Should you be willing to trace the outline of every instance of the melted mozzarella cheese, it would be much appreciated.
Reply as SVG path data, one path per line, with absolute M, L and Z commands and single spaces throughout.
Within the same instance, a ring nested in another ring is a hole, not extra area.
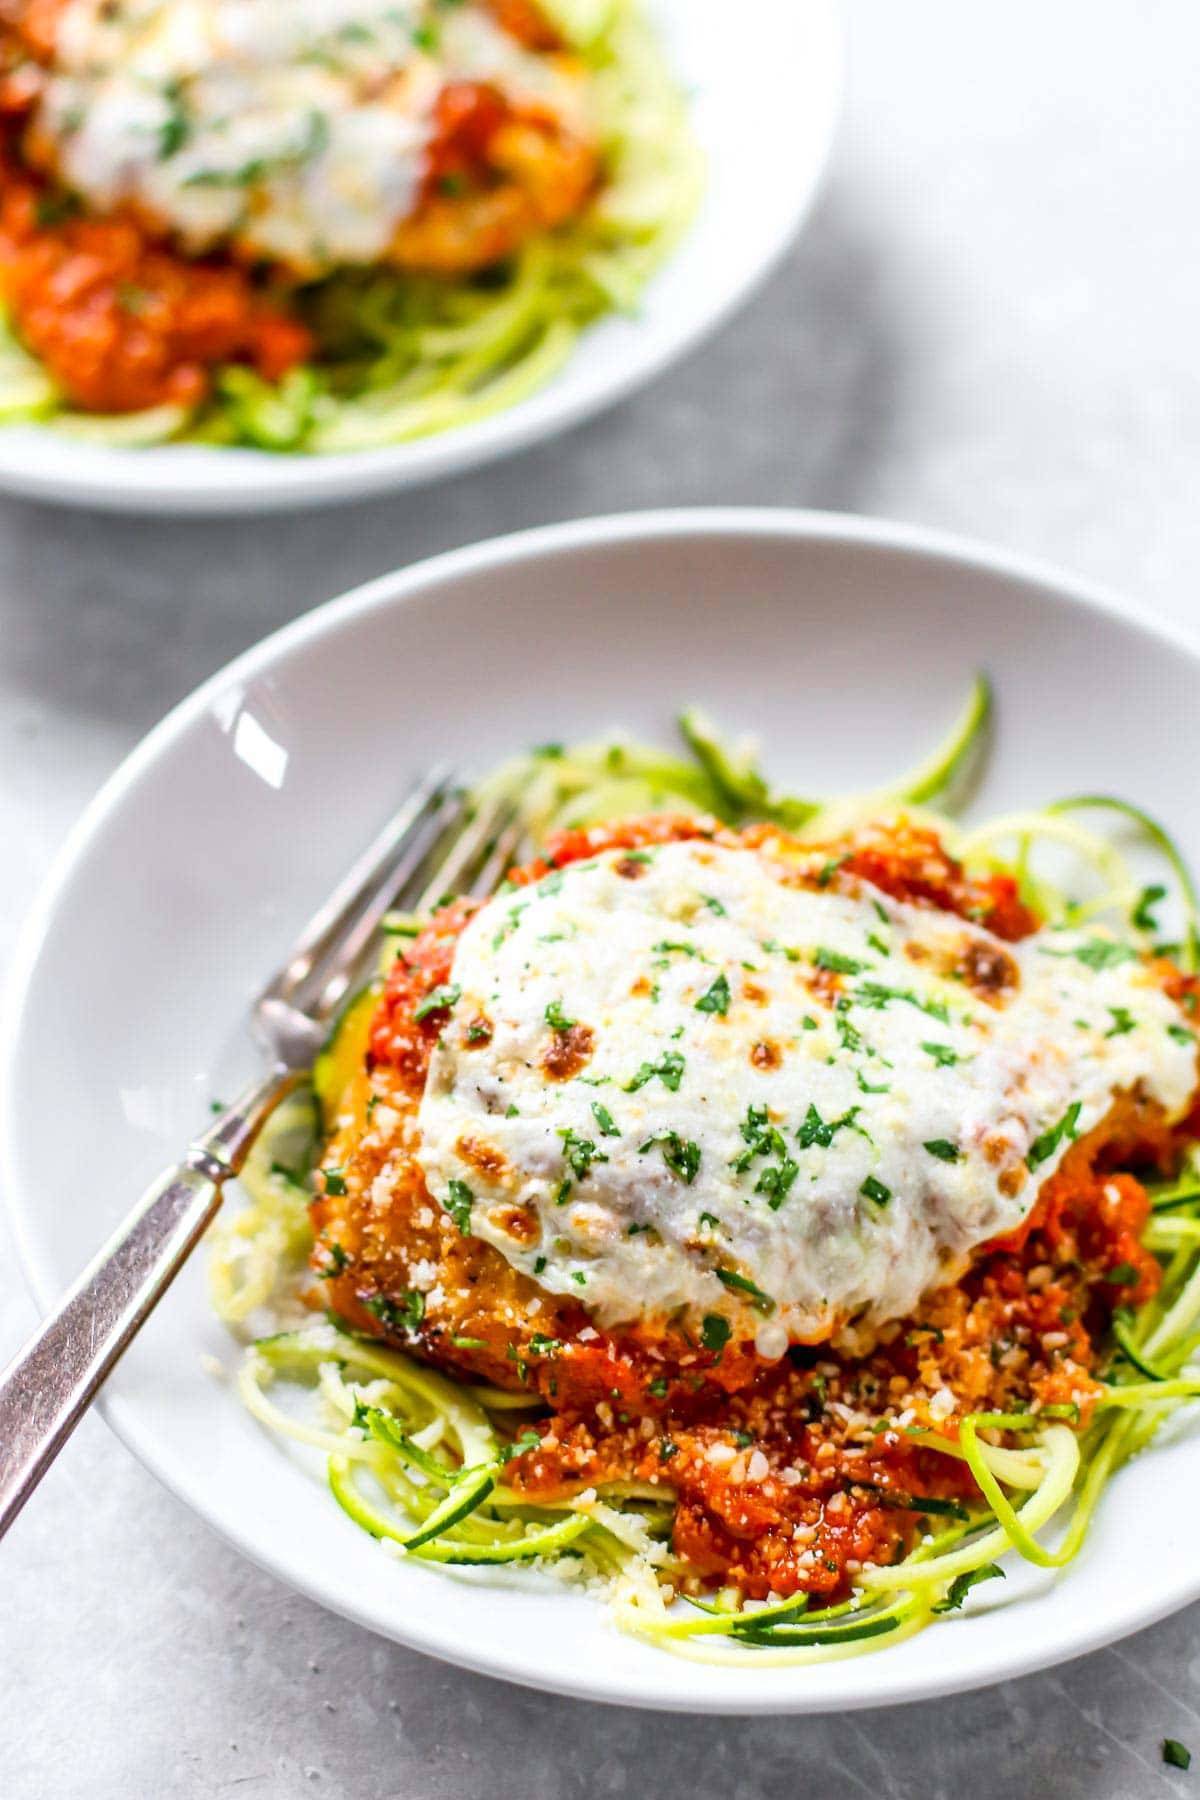
M 470 1228 L 551 1292 L 575 1295 L 606 1325 L 682 1312 L 703 1332 L 705 1315 L 722 1315 L 755 1333 L 763 1355 L 780 1355 L 789 1341 L 852 1340 L 913 1309 L 926 1289 L 957 1277 L 970 1250 L 1019 1224 L 1074 1139 L 1098 1124 L 1119 1092 L 1137 1090 L 1179 1118 L 1196 1088 L 1196 1042 L 1142 961 L 1106 939 L 1050 930 L 1011 946 L 953 915 L 900 903 L 865 885 L 848 892 L 795 885 L 755 852 L 690 841 L 635 853 L 607 852 L 486 905 L 463 933 L 452 972 L 459 996 L 433 1059 L 419 1117 L 422 1162 L 432 1193 L 453 1206 L 470 1197 Z M 1010 984 L 980 994 L 961 973 L 1000 968 Z
M 515 100 L 533 98 L 578 118 L 578 85 L 553 60 L 526 51 L 470 0 L 447 12 L 430 0 L 69 0 L 57 32 L 54 68 L 41 102 L 36 128 L 67 183 L 102 211 L 131 202 L 173 231 L 190 251 L 203 251 L 233 237 L 243 249 L 302 271 L 380 260 L 419 198 L 438 94 L 449 80 L 489 80 Z

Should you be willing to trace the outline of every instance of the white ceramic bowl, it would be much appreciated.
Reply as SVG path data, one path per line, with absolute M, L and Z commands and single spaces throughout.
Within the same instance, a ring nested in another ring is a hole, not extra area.
M 133 451 L 82 443 L 43 427 L 0 427 L 0 489 L 43 499 L 120 511 L 254 513 L 366 496 L 453 474 L 529 446 L 590 416 L 641 386 L 724 321 L 749 296 L 791 242 L 816 195 L 833 131 L 841 90 L 842 41 L 835 0 L 740 0 L 732 29 L 728 0 L 647 0 L 680 81 L 691 98 L 693 126 L 707 164 L 705 193 L 690 232 L 644 295 L 636 317 L 607 317 L 584 335 L 569 362 L 546 387 L 494 418 L 410 443 L 374 451 L 310 457 L 180 444 Z
M 760 732 L 773 770 L 803 791 L 878 783 L 925 751 L 954 715 L 973 670 L 990 669 L 998 691 L 998 742 L 974 810 L 985 814 L 1079 790 L 1113 790 L 1151 804 L 1200 855 L 1195 789 L 1200 662 L 1196 648 L 1055 573 L 914 530 L 820 515 L 713 511 L 586 521 L 467 549 L 380 580 L 303 618 L 239 659 L 169 715 L 113 778 L 75 833 L 32 920 L 19 957 L 6 1041 L 7 1192 L 35 1293 L 45 1305 L 64 1287 L 142 1187 L 253 1062 L 242 1024 L 247 999 L 299 924 L 416 771 L 447 755 L 479 770 L 530 741 L 573 737 L 614 725 L 661 738 L 679 702 L 696 699 L 730 727 Z M 476 1669 L 588 1698 L 699 1711 L 813 1711 L 914 1699 L 1012 1676 L 1081 1652 L 1143 1625 L 1200 1593 L 1187 1496 L 1200 1493 L 1200 1439 L 1185 1430 L 1121 1473 L 1106 1496 L 1086 1551 L 1060 1582 L 1014 1569 L 963 1616 L 852 1662 L 757 1672 L 696 1667 L 615 1635 L 595 1600 L 525 1576 L 484 1580 L 387 1560 L 201 1364 L 206 1353 L 232 1366 L 234 1349 L 207 1307 L 201 1268 L 190 1268 L 110 1383 L 104 1411 L 124 1440 L 170 1487 L 251 1557 L 317 1599 L 384 1634 Z

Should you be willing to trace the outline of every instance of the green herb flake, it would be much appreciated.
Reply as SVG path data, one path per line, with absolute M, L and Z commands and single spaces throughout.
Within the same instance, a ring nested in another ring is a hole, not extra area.
M 1073 1141 L 1078 1137 L 1078 1122 L 1081 1111 L 1081 1102 L 1074 1102 L 1056 1125 L 1040 1135 L 1031 1145 L 1026 1157 L 1027 1165 L 1032 1171 L 1053 1156 L 1064 1140 Z
M 816 950 L 813 960 L 815 967 L 826 972 L 853 975 L 861 973 L 867 965 L 848 956 L 825 947 L 821 947 Z
M 1158 922 L 1151 909 L 1166 896 L 1167 888 L 1159 883 L 1143 888 L 1131 916 L 1134 926 L 1143 931 L 1156 933 L 1158 929 Z
M 730 991 L 728 981 L 724 973 L 720 973 L 708 989 L 695 1004 L 695 1010 L 705 1013 L 723 1016 L 727 1014 L 730 1002 Z
M 593 1101 L 591 1108 L 602 1136 L 613 1137 L 620 1135 L 620 1131 L 608 1109 L 599 1102 Z
M 728 1321 L 720 1314 L 711 1313 L 704 1316 L 701 1328 L 701 1342 L 703 1347 L 719 1358 L 731 1336 L 731 1328 Z
M 622 1090 L 628 1093 L 636 1092 L 657 1076 L 665 1087 L 673 1093 L 679 1090 L 685 1068 L 685 1058 L 680 1052 L 667 1051 L 655 1063 L 643 1062 L 637 1072 Z
M 569 1127 L 559 1129 L 558 1135 L 562 1138 L 564 1159 L 578 1180 L 584 1179 L 594 1163 L 606 1163 L 610 1160 L 607 1155 L 599 1151 L 594 1141 L 583 1137 Z
M 687 1185 L 693 1184 L 701 1162 L 701 1148 L 694 1141 L 682 1139 L 676 1131 L 668 1131 L 651 1137 L 639 1146 L 639 1154 L 644 1155 L 657 1145 L 661 1146 L 664 1161 L 667 1167 Z
M 1139 1281 L 1139 1272 L 1134 1265 L 1127 1261 L 1123 1261 L 1104 1273 L 1103 1280 L 1109 1284 L 1119 1286 L 1133 1286 Z
M 1113 1019 L 1113 1025 L 1104 1035 L 1106 1039 L 1128 1034 L 1136 1029 L 1136 1021 L 1128 1010 L 1121 1006 L 1107 1008 Z
M 1100 937 L 1092 937 L 1072 949 L 1056 950 L 1042 946 L 1041 954 L 1063 959 L 1074 959 L 1095 971 L 1103 971 L 1136 959 L 1137 952 L 1131 945 Z
M 1162 1760 L 1164 1764 L 1185 1771 L 1190 1768 L 1192 1758 L 1191 1753 L 1180 1741 L 1172 1738 L 1165 1738 L 1162 1742 Z
M 416 1022 L 421 1022 L 434 1013 L 454 1006 L 461 997 L 461 988 L 456 984 L 441 984 L 433 988 L 414 1010 L 413 1017 Z
M 718 1269 L 713 1272 L 726 1288 L 746 1294 L 759 1312 L 768 1315 L 775 1311 L 776 1302 L 766 1294 L 750 1279 L 733 1270 Z
M 445 1210 L 451 1217 L 462 1235 L 467 1236 L 471 1235 L 470 1226 L 474 1196 L 472 1191 L 464 1181 L 453 1177 L 448 1184 L 448 1195 L 443 1204 Z
M 875 1010 L 882 1010 L 895 1001 L 907 1004 L 944 1024 L 951 1022 L 948 1008 L 941 1002 L 923 999 L 911 989 L 892 988 L 878 982 L 865 982 L 853 991 L 853 999 L 857 1004 Z
M 958 1053 L 951 1046 L 931 1041 L 921 1043 L 921 1049 L 932 1058 L 935 1064 L 940 1067 L 948 1067 L 957 1064 L 960 1059 Z
M 335 1197 L 346 1196 L 347 1190 L 343 1169 L 335 1167 L 331 1167 L 321 1170 L 324 1180 L 324 1190 L 327 1195 Z
M 544 1016 L 547 1024 L 556 1032 L 563 1033 L 570 1031 L 577 1022 L 567 1017 L 564 1013 L 561 998 L 557 998 L 546 1006 Z
M 892 1197 L 892 1191 L 874 1176 L 868 1175 L 860 1186 L 860 1193 L 880 1206 L 886 1206 Z
M 925 1140 L 923 1147 L 930 1155 L 941 1161 L 948 1163 L 957 1163 L 961 1157 L 961 1150 L 953 1143 L 944 1139 Z

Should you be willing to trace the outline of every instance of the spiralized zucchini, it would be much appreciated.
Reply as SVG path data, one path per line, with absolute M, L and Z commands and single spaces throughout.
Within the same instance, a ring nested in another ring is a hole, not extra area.
M 1153 1214 L 1144 1242 L 1163 1262 L 1163 1284 L 1152 1302 L 1115 1316 L 1105 1384 L 1088 1429 L 1073 1429 L 1074 1407 L 962 1416 L 953 1435 L 926 1427 L 900 1427 L 927 1449 L 968 1464 L 978 1493 L 977 1504 L 894 1566 L 863 1568 L 850 1601 L 815 1607 L 808 1596 L 748 1605 L 724 1590 L 714 1601 L 680 1594 L 683 1569 L 670 1552 L 673 1495 L 668 1487 L 622 1484 L 557 1505 L 535 1505 L 505 1486 L 505 1464 L 527 1446 L 537 1397 L 466 1386 L 328 1321 L 268 1336 L 250 1345 L 238 1382 L 244 1401 L 266 1426 L 325 1454 L 332 1497 L 353 1520 L 400 1558 L 470 1566 L 518 1563 L 605 1580 L 618 1628 L 690 1660 L 756 1668 L 849 1658 L 895 1642 L 962 1608 L 975 1586 L 1004 1579 L 1003 1559 L 1014 1554 L 1041 1568 L 1060 1569 L 1077 1554 L 1109 1478 L 1200 1390 L 1192 1362 L 1200 1345 L 1200 1151 L 1191 1151 L 1177 1179 L 1152 1188 Z M 991 712 L 991 689 L 981 676 L 942 746 L 919 767 L 872 794 L 823 800 L 777 790 L 761 772 L 751 744 L 731 745 L 694 711 L 681 717 L 686 756 L 608 738 L 572 747 L 547 745 L 500 768 L 478 792 L 505 791 L 519 801 L 527 853 L 551 831 L 660 810 L 700 811 L 732 824 L 765 818 L 818 842 L 855 819 L 957 804 L 978 770 Z M 978 869 L 1015 868 L 1026 896 L 1054 923 L 1096 917 L 1140 947 L 1155 948 L 1160 907 L 1175 905 L 1183 937 L 1170 947 L 1186 964 L 1195 955 L 1197 906 L 1191 875 L 1165 830 L 1140 809 L 1110 797 L 1086 796 L 964 829 L 945 810 L 929 815 L 952 850 Z M 308 1243 L 303 1173 L 317 1154 L 317 1111 L 301 1097 L 272 1126 L 246 1175 L 250 1208 L 221 1222 L 213 1262 L 214 1303 L 235 1330 L 294 1290 L 297 1263 Z M 1082 812 L 1114 816 L 1139 849 L 1162 863 L 1162 879 L 1143 885 L 1125 851 L 1078 819 Z M 396 918 L 395 931 L 412 932 L 417 922 Z
M 548 382 L 570 357 L 582 331 L 607 312 L 633 313 L 646 284 L 679 239 L 695 211 L 702 180 L 701 160 L 689 128 L 686 107 L 637 0 L 542 0 L 589 71 L 605 169 L 604 186 L 579 220 L 530 242 L 512 262 L 475 278 L 448 280 L 380 268 L 335 273 L 300 292 L 297 306 L 321 346 L 321 357 L 271 384 L 241 365 L 220 370 L 213 396 L 196 412 L 172 405 L 112 418 L 74 412 L 64 405 L 46 374 L 0 323 L 0 422 L 47 422 L 81 440 L 135 448 L 179 440 L 317 454 L 377 449 L 475 423 L 517 404 Z

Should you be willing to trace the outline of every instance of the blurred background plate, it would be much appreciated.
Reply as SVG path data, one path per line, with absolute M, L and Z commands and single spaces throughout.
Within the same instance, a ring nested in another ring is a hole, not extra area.
M 565 367 L 542 389 L 508 410 L 477 423 L 386 449 L 314 457 L 182 444 L 132 450 L 80 442 L 46 427 L 12 426 L 0 429 L 0 489 L 67 504 L 152 513 L 256 512 L 359 498 L 453 474 L 524 448 L 588 417 L 642 385 L 710 333 L 747 299 L 793 240 L 818 190 L 833 132 L 841 90 L 842 38 L 835 0 L 693 0 L 647 0 L 647 11 L 659 29 L 672 67 L 691 102 L 693 128 L 706 164 L 704 191 L 696 218 L 683 241 L 647 288 L 635 317 L 609 316 L 586 331 Z

